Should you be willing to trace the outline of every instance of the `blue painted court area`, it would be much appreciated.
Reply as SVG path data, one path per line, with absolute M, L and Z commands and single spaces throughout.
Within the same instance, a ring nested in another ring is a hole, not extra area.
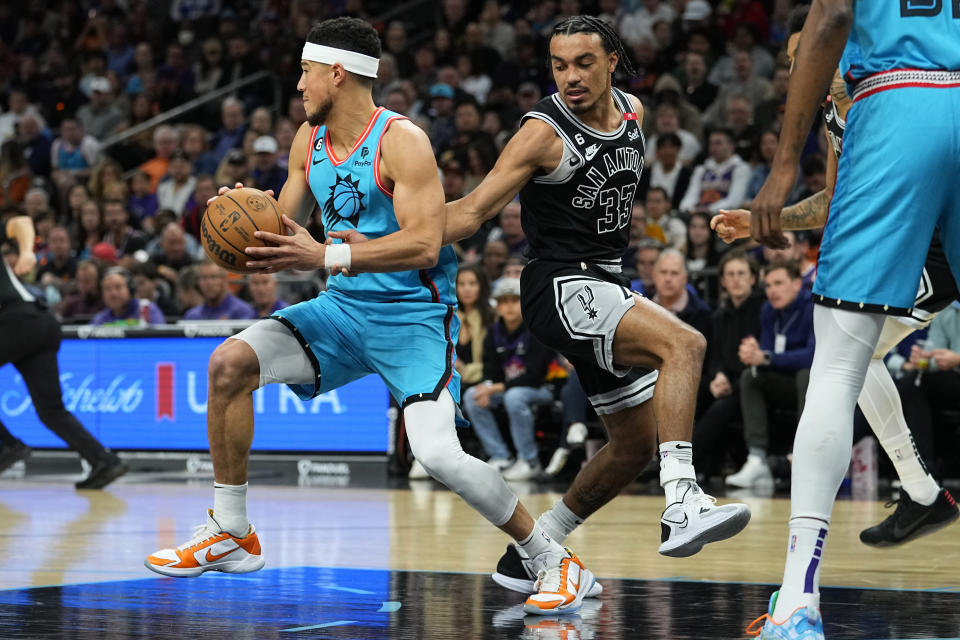
M 0 591 L 0 639 L 70 638 L 79 640 L 219 638 L 229 639 L 470 640 L 477 639 L 554 640 L 721 640 L 746 638 L 744 628 L 763 612 L 773 587 L 769 585 L 671 580 L 601 580 L 605 590 L 600 598 L 588 600 L 578 614 L 556 618 L 523 615 L 523 595 L 501 589 L 485 574 L 296 567 L 272 569 L 245 575 L 206 574 L 194 579 L 159 578 Z M 826 637 L 830 640 L 960 640 L 960 594 L 944 591 L 911 591 L 824 588 L 821 605 L 827 620 Z

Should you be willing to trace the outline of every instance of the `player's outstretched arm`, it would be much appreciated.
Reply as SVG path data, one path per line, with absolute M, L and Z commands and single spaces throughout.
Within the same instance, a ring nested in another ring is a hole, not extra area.
M 35 237 L 34 221 L 28 216 L 14 216 L 7 221 L 5 229 L 7 237 L 16 239 L 18 246 L 19 256 L 13 268 L 15 275 L 22 276 L 30 272 L 36 264 L 36 259 L 34 251 Z
M 446 224 L 442 243 L 448 244 L 473 235 L 485 221 L 494 217 L 517 195 L 522 187 L 541 166 L 549 172 L 556 166 L 562 155 L 562 143 L 552 128 L 544 122 L 529 118 L 504 148 L 494 167 L 477 187 L 468 196 L 446 204 Z
M 780 215 L 783 204 L 795 181 L 800 154 L 823 95 L 827 92 L 846 43 L 852 23 L 852 0 L 814 0 L 801 34 L 796 56 L 796 65 L 790 81 L 783 126 L 771 173 L 760 192 L 754 200 L 751 233 L 756 240 L 775 248 L 781 248 L 787 243 L 781 231 Z

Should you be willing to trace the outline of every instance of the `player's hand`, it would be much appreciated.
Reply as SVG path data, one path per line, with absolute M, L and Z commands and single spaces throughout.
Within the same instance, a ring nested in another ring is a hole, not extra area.
M 753 202 L 751 209 L 752 213 L 750 226 L 752 237 L 762 244 L 774 249 L 782 249 L 787 248 L 788 242 L 781 229 L 780 215 L 785 201 L 796 181 L 797 173 L 796 166 L 781 167 L 775 164 L 773 169 Z
M 21 252 L 13 268 L 14 272 L 18 277 L 26 275 L 32 271 L 36 264 L 36 259 L 35 254 L 31 251 Z
M 329 245 L 333 244 L 333 239 L 341 239 L 344 243 L 353 244 L 368 241 L 368 237 L 356 230 L 352 229 L 342 231 L 331 231 L 327 233 L 327 237 L 324 244 Z M 349 270 L 336 263 L 330 270 L 331 275 L 338 274 L 350 277 L 355 277 L 359 272 Z
M 710 226 L 717 234 L 720 239 L 726 243 L 729 244 L 738 239 L 750 237 L 751 212 L 745 209 L 727 210 L 722 209 L 710 220 Z
M 944 371 L 950 370 L 960 365 L 960 354 L 944 348 L 935 349 L 930 352 L 930 357 L 936 364 L 938 369 Z
M 323 245 L 315 241 L 308 231 L 284 214 L 282 220 L 285 226 L 291 231 L 293 235 L 280 235 L 264 231 L 255 231 L 255 237 L 274 246 L 248 247 L 246 253 L 257 260 L 246 261 L 247 268 L 261 269 L 273 273 L 287 269 L 312 270 L 323 268 L 325 250 Z
M 232 189 L 226 186 L 223 186 L 219 188 L 217 196 L 212 197 L 206 201 L 206 205 L 208 206 L 218 197 L 226 193 Z M 276 196 L 272 189 L 264 191 L 264 193 L 272 197 Z M 243 183 L 237 182 L 233 188 L 234 189 L 238 189 L 243 188 Z

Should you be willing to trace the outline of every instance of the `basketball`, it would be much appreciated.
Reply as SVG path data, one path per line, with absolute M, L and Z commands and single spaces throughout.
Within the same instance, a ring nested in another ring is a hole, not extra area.
M 266 231 L 280 235 L 286 235 L 278 206 L 274 199 L 258 189 L 245 187 L 238 189 L 233 189 L 219 196 L 207 207 L 200 226 L 203 247 L 206 253 L 213 261 L 227 270 L 236 273 L 250 273 L 256 270 L 247 268 L 244 264 L 252 258 L 244 252 L 247 247 L 260 247 L 266 244 L 253 235 L 258 230 Z

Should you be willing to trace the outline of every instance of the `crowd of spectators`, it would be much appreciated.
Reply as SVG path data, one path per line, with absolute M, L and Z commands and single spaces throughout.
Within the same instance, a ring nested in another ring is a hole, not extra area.
M 243 184 L 279 192 L 286 176 L 289 146 L 306 116 L 296 87 L 300 47 L 314 21 L 342 14 L 366 18 L 380 30 L 384 47 L 374 100 L 418 123 L 431 137 L 448 201 L 466 195 L 489 172 L 524 112 L 554 90 L 546 51 L 552 26 L 568 15 L 587 13 L 607 19 L 625 41 L 637 74 L 614 82 L 643 101 L 646 163 L 635 201 L 624 267 L 635 289 L 700 330 L 710 341 L 696 428 L 698 465 L 710 474 L 736 470 L 745 462 L 758 472 L 770 441 L 780 441 L 766 417 L 774 404 L 794 412 L 801 399 L 813 341 L 804 291 L 814 281 L 818 234 L 788 234 L 792 246 L 776 252 L 747 244 L 728 251 L 708 229 L 713 211 L 747 205 L 768 175 L 783 115 L 790 70 L 783 50 L 792 0 L 448 0 L 415 4 L 401 15 L 379 0 L 171 0 L 40 0 L 0 5 L 0 218 L 28 214 L 36 226 L 38 269 L 25 279 L 65 323 L 153 324 L 184 319 L 256 318 L 315 294 L 325 286 L 322 274 L 236 277 L 204 259 L 198 236 L 205 203 L 221 185 Z M 586 436 L 584 408 L 577 408 L 575 376 L 561 360 L 528 362 L 521 324 L 510 314 L 512 284 L 525 264 L 520 205 L 513 201 L 494 221 L 456 247 L 462 263 L 458 284 L 462 318 L 458 361 L 479 432 L 489 407 L 504 403 L 511 420 L 512 447 L 488 429 L 484 433 L 485 452 L 505 468 L 512 457 L 527 464 L 513 469 L 515 477 L 540 473 L 530 449 L 532 418 L 514 407 L 519 396 L 530 406 L 552 404 L 538 390 L 546 384 L 564 401 L 563 428 L 550 469 Z M 826 143 L 818 124 L 810 133 L 792 202 L 823 189 Z M 183 105 L 263 71 L 268 78 L 223 91 L 223 96 L 184 110 Z M 490 359 L 488 341 L 499 354 L 505 345 L 525 351 L 523 361 Z M 307 226 L 319 240 L 324 234 L 318 211 Z M 140 126 L 161 114 L 173 115 L 154 126 Z M 508 393 L 518 385 L 536 392 Z M 726 436 L 739 423 L 739 439 Z

